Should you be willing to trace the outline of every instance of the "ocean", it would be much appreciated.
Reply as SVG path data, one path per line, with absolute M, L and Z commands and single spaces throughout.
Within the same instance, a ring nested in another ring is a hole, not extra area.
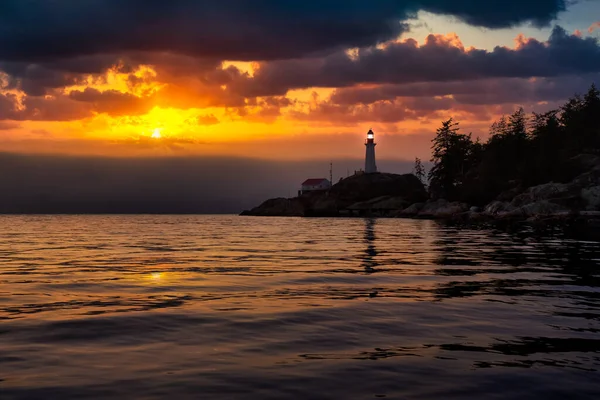
M 149 215 L 65 216 L 0 216 L 0 399 L 134 398 L 139 399 L 464 399 L 595 399 L 600 397 L 600 232 L 548 228 L 542 232 L 529 228 L 508 230 L 459 228 L 425 220 L 379 219 L 324 219 Z

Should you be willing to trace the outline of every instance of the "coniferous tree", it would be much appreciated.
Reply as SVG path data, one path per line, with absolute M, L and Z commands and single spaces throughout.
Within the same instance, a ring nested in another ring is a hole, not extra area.
M 442 123 L 433 140 L 433 167 L 429 173 L 431 197 L 444 197 L 450 200 L 459 200 L 481 206 L 495 199 L 512 199 L 511 195 L 531 186 L 552 182 L 569 182 L 588 168 L 581 161 L 589 158 L 579 156 L 587 154 L 600 154 L 600 92 L 593 84 L 584 96 L 573 96 L 559 109 L 529 116 L 520 108 L 510 115 L 502 117 L 491 125 L 489 138 L 485 143 L 473 142 L 470 136 L 459 134 L 458 124 L 451 119 Z
M 443 197 L 449 199 L 456 199 L 458 188 L 462 183 L 465 175 L 469 168 L 469 163 L 471 159 L 472 147 L 471 135 L 465 135 L 458 133 L 459 129 L 458 125 L 452 118 L 442 123 L 442 127 L 437 130 L 436 135 L 433 140 L 433 150 L 432 161 L 434 164 L 429 173 L 430 191 L 433 197 Z
M 426 185 L 426 177 L 425 170 L 422 164 L 422 162 L 420 158 L 416 157 L 415 159 L 415 163 L 413 169 L 413 173 L 420 181 L 423 185 Z

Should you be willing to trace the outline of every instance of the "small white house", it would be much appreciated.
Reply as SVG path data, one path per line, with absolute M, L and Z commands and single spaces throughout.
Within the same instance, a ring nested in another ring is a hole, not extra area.
M 301 186 L 300 194 L 316 191 L 322 191 L 329 190 L 332 186 L 330 180 L 323 178 L 317 178 L 315 179 L 308 179 L 303 182 Z

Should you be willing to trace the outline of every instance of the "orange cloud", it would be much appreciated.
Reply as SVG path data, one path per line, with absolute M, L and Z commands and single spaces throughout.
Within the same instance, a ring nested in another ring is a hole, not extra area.
M 555 90 L 564 98 L 565 90 L 554 82 L 539 85 L 527 78 L 504 78 L 504 63 L 510 76 L 525 62 L 530 62 L 529 50 L 544 51 L 553 45 L 520 35 L 515 40 L 516 48 L 498 47 L 493 51 L 466 49 L 456 33 L 430 34 L 422 44 L 413 39 L 393 40 L 377 46 L 358 48 L 310 58 L 257 63 L 212 60 L 167 53 L 142 54 L 77 61 L 77 70 L 89 71 L 80 73 L 64 72 L 64 66 L 46 65 L 22 66 L 12 75 L 0 73 L 0 150 L 124 155 L 176 153 L 181 154 L 230 154 L 246 146 L 249 150 L 256 142 L 293 140 L 310 142 L 317 136 L 355 133 L 361 135 L 375 124 L 380 131 L 400 135 L 415 135 L 434 132 L 440 120 L 453 116 L 462 121 L 464 125 L 482 126 L 522 102 L 534 106 L 545 100 L 549 109 L 554 99 L 548 94 Z M 578 44 L 582 39 L 556 31 L 552 40 Z M 85 68 L 85 63 L 100 63 L 103 68 Z M 500 74 L 500 78 L 487 76 L 490 65 L 493 73 Z M 544 94 L 545 98 L 537 98 L 536 92 Z M 576 91 L 568 90 L 566 97 Z
M 514 40 L 515 44 L 515 49 L 517 50 L 525 48 L 525 46 L 533 39 L 527 38 L 524 34 L 520 33 Z

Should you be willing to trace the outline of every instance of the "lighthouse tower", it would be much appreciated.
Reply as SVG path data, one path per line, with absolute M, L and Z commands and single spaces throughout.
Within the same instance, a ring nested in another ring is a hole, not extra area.
M 375 148 L 376 144 L 374 141 L 374 134 L 371 129 L 367 134 L 367 138 L 365 142 L 366 149 L 365 166 L 365 173 L 377 173 L 377 168 L 375 158 Z

